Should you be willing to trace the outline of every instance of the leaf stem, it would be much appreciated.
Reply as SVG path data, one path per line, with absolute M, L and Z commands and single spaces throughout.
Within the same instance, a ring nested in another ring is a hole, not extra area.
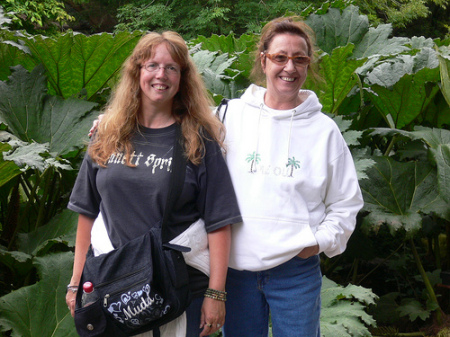
M 413 254 L 415 260 L 421 276 L 424 282 L 426 289 L 427 289 L 430 300 L 436 304 L 436 318 L 439 325 L 442 325 L 442 311 L 439 305 L 436 295 L 429 279 L 425 271 L 419 255 L 417 251 L 416 247 L 414 243 L 413 238 L 410 238 L 410 242 Z
M 384 154 L 384 156 L 389 156 L 390 152 L 391 152 L 394 145 L 396 141 L 397 135 L 394 135 L 389 144 Z

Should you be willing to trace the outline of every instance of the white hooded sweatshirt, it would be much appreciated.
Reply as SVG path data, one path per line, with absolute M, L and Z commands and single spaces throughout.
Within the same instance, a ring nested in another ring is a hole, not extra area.
M 301 252 L 303 248 L 318 244 L 320 251 L 331 257 L 343 252 L 356 224 L 356 215 L 363 205 L 363 201 L 353 161 L 349 150 L 335 122 L 320 111 L 322 107 L 313 91 L 301 90 L 300 94 L 305 101 L 293 110 L 274 110 L 264 104 L 265 89 L 252 84 L 240 99 L 229 100 L 224 122 L 226 129 L 226 158 L 244 222 L 232 225 L 230 267 L 239 270 L 261 271 L 275 267 L 289 260 Z

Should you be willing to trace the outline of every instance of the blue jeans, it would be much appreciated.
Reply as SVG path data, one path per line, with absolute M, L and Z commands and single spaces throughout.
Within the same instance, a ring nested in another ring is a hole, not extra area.
M 187 324 L 187 328 L 186 337 L 198 337 L 203 329 L 200 329 L 201 309 L 203 302 L 204 296 L 194 298 L 189 306 L 186 311 Z
M 227 315 L 223 332 L 225 337 L 268 337 L 269 314 L 272 322 L 273 337 L 320 337 L 320 310 L 321 306 L 320 295 L 322 280 L 319 255 L 306 259 L 296 257 L 277 267 L 260 272 L 240 271 L 229 268 L 226 288 L 228 292 L 226 306 Z

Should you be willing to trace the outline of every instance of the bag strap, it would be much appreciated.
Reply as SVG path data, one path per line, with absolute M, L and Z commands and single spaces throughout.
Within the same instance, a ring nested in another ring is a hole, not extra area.
M 217 108 L 216 112 L 216 116 L 220 119 L 220 112 L 223 106 L 225 106 L 225 109 L 222 117 L 221 122 L 224 123 L 228 107 L 228 103 L 229 99 L 225 98 L 224 97 L 221 101 L 221 102 Z
M 171 239 L 169 236 L 168 226 L 170 217 L 175 203 L 182 191 L 185 179 L 187 161 L 184 155 L 182 144 L 182 138 L 181 125 L 176 123 L 176 129 L 175 140 L 172 158 L 172 172 L 170 176 L 169 189 L 161 226 L 162 243 L 167 244 Z

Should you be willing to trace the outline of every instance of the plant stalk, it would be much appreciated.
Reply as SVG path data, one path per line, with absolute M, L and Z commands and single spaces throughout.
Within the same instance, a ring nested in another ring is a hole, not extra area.
M 443 322 L 442 317 L 442 310 L 439 305 L 436 295 L 429 279 L 424 269 L 423 265 L 421 261 L 415 245 L 413 240 L 411 237 L 410 242 L 413 254 L 415 260 L 421 276 L 423 280 L 427 291 L 431 301 L 435 302 L 437 307 L 436 312 L 436 319 L 439 325 L 442 325 Z
M 394 135 L 389 144 L 387 149 L 386 150 L 384 154 L 384 156 L 389 156 L 396 141 L 397 136 L 395 135 Z

